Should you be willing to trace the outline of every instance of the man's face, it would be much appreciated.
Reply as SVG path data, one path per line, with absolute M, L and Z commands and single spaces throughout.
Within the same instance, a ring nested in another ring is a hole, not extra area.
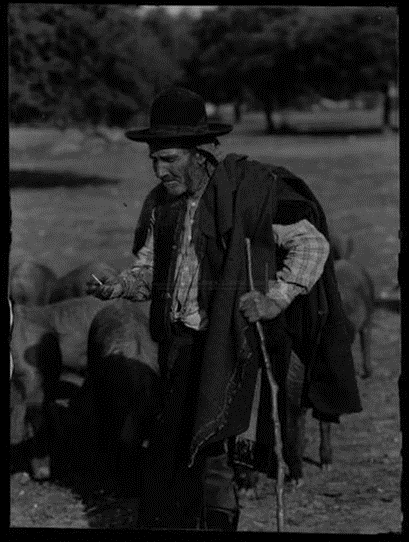
M 168 193 L 174 196 L 179 196 L 186 192 L 193 193 L 197 190 L 199 182 L 200 176 L 194 174 L 199 167 L 194 152 L 188 149 L 176 148 L 169 148 L 150 153 L 150 158 L 152 159 L 153 167 L 156 177 L 162 182 Z

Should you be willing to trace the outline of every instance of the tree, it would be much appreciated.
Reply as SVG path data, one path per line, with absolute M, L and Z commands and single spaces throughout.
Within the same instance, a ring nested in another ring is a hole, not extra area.
M 9 59 L 10 103 L 11 120 L 18 122 L 19 118 L 27 117 L 28 121 L 40 118 L 46 114 L 47 106 L 42 109 L 38 105 L 40 95 L 38 91 L 43 75 L 37 67 L 41 59 L 40 55 L 43 48 L 53 40 L 53 29 L 45 22 L 39 20 L 43 12 L 41 4 L 11 4 L 9 10 L 9 46 L 10 54 Z
M 192 56 L 195 48 L 195 40 L 191 33 L 192 24 L 195 19 L 187 10 L 183 10 L 177 15 L 171 15 L 163 6 L 150 10 L 145 15 L 143 19 L 145 25 L 157 39 L 161 46 L 173 63 L 178 69 L 183 70 L 184 63 Z
M 306 74 L 310 83 L 321 94 L 334 99 L 348 98 L 356 92 L 362 90 L 379 90 L 391 80 L 396 81 L 397 73 L 397 22 L 396 11 L 390 8 L 364 7 L 366 8 L 333 9 L 328 16 L 320 20 L 319 24 L 312 25 L 309 19 L 305 21 L 300 36 L 305 61 L 310 67 Z
M 269 131 L 273 131 L 271 116 L 276 99 L 272 92 L 267 88 L 271 79 L 265 70 L 265 53 L 270 54 L 270 48 L 265 52 L 265 44 L 269 46 L 271 37 L 266 38 L 271 29 L 272 22 L 284 18 L 297 11 L 297 8 L 261 6 L 256 7 L 250 6 L 228 7 L 224 6 L 215 11 L 206 13 L 194 24 L 192 32 L 197 42 L 197 51 L 185 66 L 187 86 L 200 89 L 205 98 L 217 104 L 229 101 L 234 102 L 236 122 L 240 121 L 240 108 L 248 88 L 264 104 Z
M 181 75 L 178 68 L 143 21 L 128 9 L 114 5 L 64 4 L 11 4 L 9 13 L 11 119 L 16 122 L 25 122 L 34 118 L 53 121 L 63 127 L 72 122 L 79 124 L 90 123 L 94 125 L 103 122 L 125 126 L 137 111 L 148 109 L 153 94 L 174 81 Z
M 121 13 L 113 9 L 109 16 L 101 26 L 98 34 L 99 54 L 105 61 L 98 66 L 98 79 L 103 82 L 112 91 L 112 98 L 109 103 L 111 113 L 109 120 L 110 124 L 120 111 L 133 110 L 133 112 L 146 110 L 149 106 L 153 95 L 172 83 L 181 75 L 176 64 L 163 48 L 156 37 L 141 18 Z
M 267 133 L 275 133 L 277 129 L 272 118 L 272 114 L 284 107 L 289 106 L 296 97 L 305 93 L 307 89 L 303 73 L 298 47 L 298 35 L 301 22 L 299 11 L 292 10 L 287 12 L 282 12 L 279 17 L 272 19 L 265 23 L 260 32 L 252 32 L 248 37 L 247 53 L 241 67 L 244 83 L 249 87 L 253 94 L 263 105 L 266 118 Z
M 335 99 L 348 98 L 362 90 L 384 90 L 391 79 L 396 80 L 397 65 L 396 36 L 397 23 L 395 10 L 389 8 L 359 7 L 334 8 L 247 6 L 234 7 L 228 6 L 206 14 L 193 26 L 193 34 L 197 41 L 197 50 L 186 66 L 186 79 L 190 86 L 201 88 L 206 98 L 216 102 L 227 98 L 238 100 L 243 88 L 249 88 L 255 97 L 263 104 L 269 133 L 276 131 L 272 118 L 272 112 L 292 104 L 295 99 L 306 94 L 319 94 Z

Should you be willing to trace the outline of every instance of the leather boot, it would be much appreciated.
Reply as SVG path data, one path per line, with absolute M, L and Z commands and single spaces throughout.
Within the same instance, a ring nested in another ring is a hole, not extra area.
M 236 510 L 229 510 L 211 507 L 205 507 L 202 520 L 200 525 L 202 530 L 214 530 L 232 532 L 236 532 L 238 527 L 239 518 L 240 512 L 238 507 Z
M 234 480 L 234 472 L 228 461 L 228 456 L 226 452 L 220 455 L 212 457 L 207 457 L 205 461 L 204 482 L 204 507 L 202 517 L 201 528 L 208 530 L 236 531 L 239 519 L 239 506 L 237 490 Z

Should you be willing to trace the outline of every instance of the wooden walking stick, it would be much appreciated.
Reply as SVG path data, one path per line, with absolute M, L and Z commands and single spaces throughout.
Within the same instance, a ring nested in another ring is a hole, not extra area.
M 266 347 L 263 329 L 260 321 L 256 321 L 256 325 L 260 340 L 263 357 L 264 362 L 271 390 L 272 406 L 272 419 L 274 427 L 275 445 L 275 449 L 278 465 L 277 479 L 276 483 L 277 513 L 277 532 L 284 532 L 284 462 L 282 452 L 281 427 L 278 412 L 278 386 L 273 375 L 271 362 Z M 251 291 L 255 291 L 252 270 L 251 245 L 249 238 L 246 238 L 246 246 L 249 282 Z

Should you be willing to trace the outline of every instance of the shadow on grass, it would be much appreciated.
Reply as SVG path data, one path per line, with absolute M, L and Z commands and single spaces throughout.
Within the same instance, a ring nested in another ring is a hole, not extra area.
M 74 495 L 81 500 L 89 528 L 106 529 L 135 529 L 137 521 L 138 499 L 136 484 L 128 484 L 125 488 L 116 472 L 109 468 L 107 458 L 99 451 L 92 453 L 93 466 L 82 465 L 80 468 L 78 464 L 74 466 L 68 461 L 64 466 L 53 464 L 53 456 L 51 460 L 52 483 L 67 489 Z M 137 469 L 137 458 L 133 468 Z M 87 459 L 83 457 L 85 464 Z
M 134 458 L 136 463 L 129 468 L 126 480 L 112 468 L 112 463 L 102 449 L 100 444 L 97 425 L 97 413 L 91 390 L 83 385 L 70 402 L 68 408 L 58 405 L 58 421 L 61 431 L 52 445 L 51 462 L 52 482 L 60 487 L 68 489 L 81 500 L 88 524 L 90 528 L 107 529 L 124 529 L 135 528 L 137 508 L 137 486 L 131 471 L 138 468 L 138 458 Z
M 27 440 L 18 444 L 10 444 L 9 455 L 9 467 L 10 475 L 23 472 L 30 473 L 31 469 L 30 463 L 28 459 L 29 455 L 29 446 L 30 444 Z
M 58 187 L 75 188 L 87 185 L 98 186 L 109 184 L 117 184 L 121 181 L 118 179 L 110 179 L 94 176 L 84 176 L 70 171 L 64 172 L 37 171 L 21 170 L 9 171 L 9 185 L 11 189 L 20 188 L 54 188 Z
M 73 518 L 70 506 L 66 506 L 66 511 L 62 510 L 65 499 L 71 503 L 73 497 L 81 502 L 86 522 L 90 528 L 105 529 L 123 529 L 136 528 L 137 508 L 136 487 L 130 488 L 134 491 L 123 492 L 115 473 L 106 468 L 107 462 L 102 453 L 98 453 L 95 443 L 95 435 L 87 435 L 86 442 L 75 441 L 79 449 L 73 446 L 67 446 L 67 441 L 62 448 L 55 440 L 51 452 L 51 478 L 43 481 L 34 481 L 30 484 L 24 485 L 23 491 L 27 494 L 33 491 L 40 491 L 57 520 L 66 522 L 77 519 L 78 511 Z M 31 475 L 29 441 L 11 447 L 11 455 L 10 475 L 27 472 Z M 53 506 L 55 501 L 55 513 Z
M 392 298 L 388 299 L 376 298 L 374 304 L 376 309 L 382 309 L 386 310 L 390 312 L 399 313 L 401 312 L 401 302 L 400 298 Z
M 116 480 L 108 476 L 97 476 L 89 473 L 71 472 L 69 475 L 53 477 L 53 483 L 70 490 L 75 495 L 81 500 L 88 524 L 90 528 L 105 529 L 123 529 L 136 528 L 138 500 L 135 496 L 127 496 L 123 494 L 119 488 Z

